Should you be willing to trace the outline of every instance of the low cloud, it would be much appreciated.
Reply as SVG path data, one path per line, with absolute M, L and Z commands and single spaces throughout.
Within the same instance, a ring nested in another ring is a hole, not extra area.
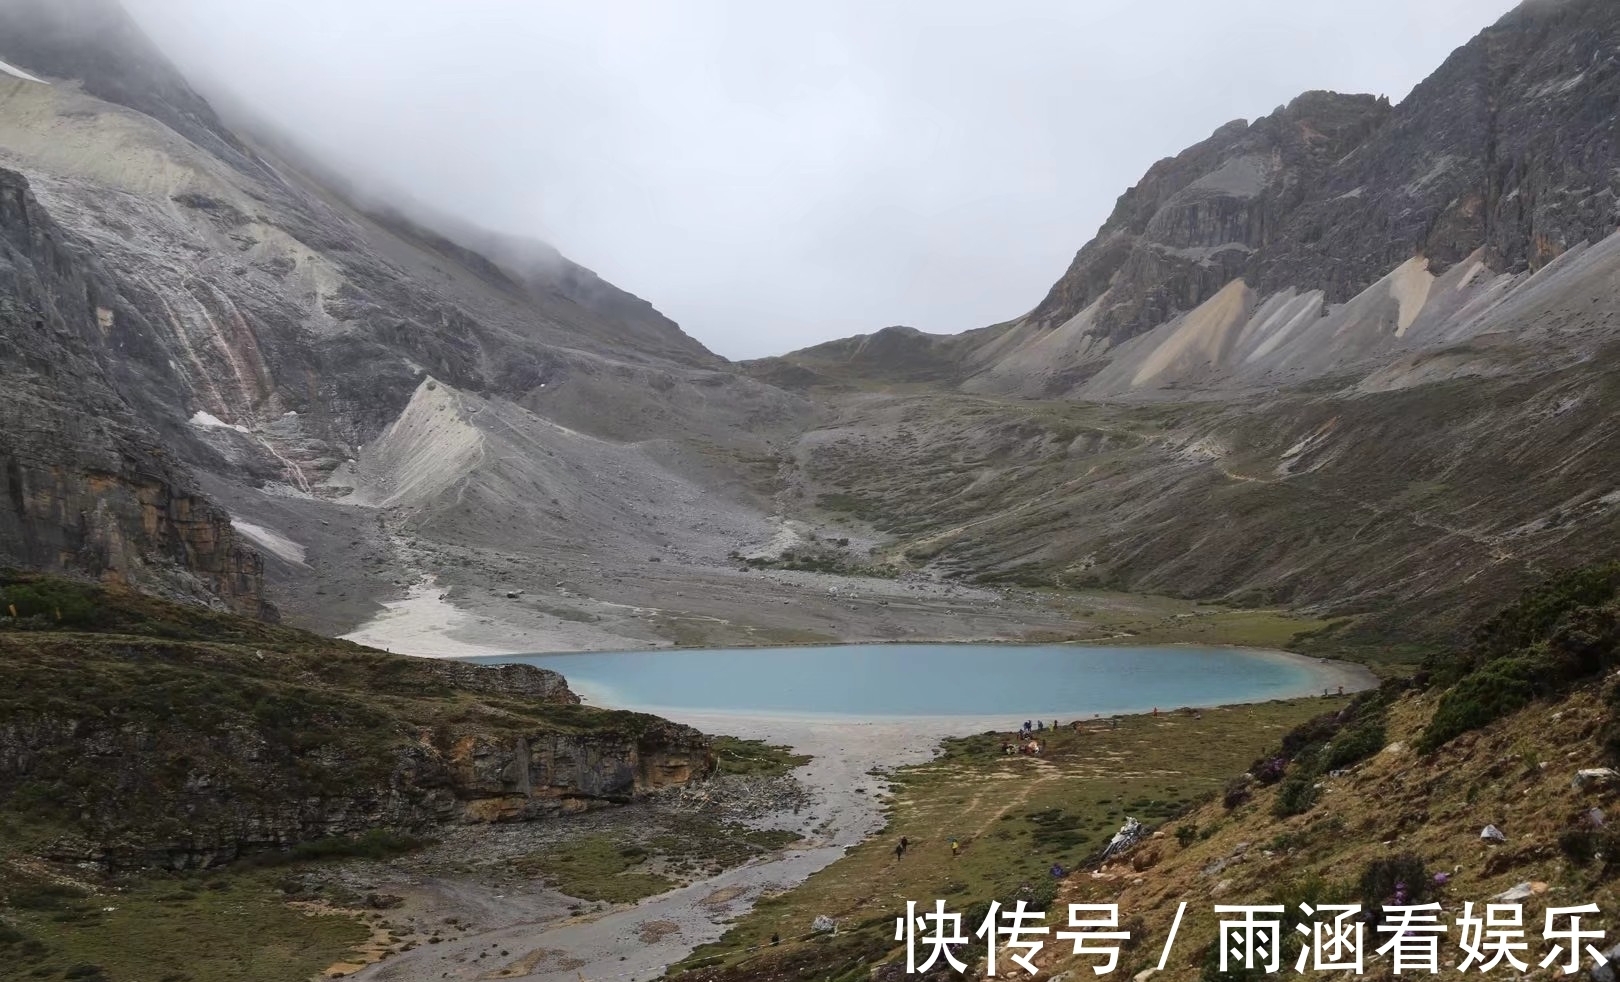
M 992 324 L 1033 306 L 1126 190 L 1155 159 L 1175 153 L 1234 117 L 1254 118 L 1312 87 L 1381 93 L 1400 99 L 1453 49 L 1514 5 L 1508 0 L 1366 0 L 1350 7 L 1279 0 L 1237 0 L 1217 6 L 1191 0 L 1041 0 L 1005 5 L 938 0 L 880 4 L 843 0 L 802 3 L 624 0 L 596 4 L 491 0 L 125 0 L 132 13 L 208 96 L 249 106 L 360 182 L 403 189 L 423 203 L 499 232 L 538 237 L 658 306 L 711 348 L 734 358 L 766 355 L 899 322 L 939 333 Z

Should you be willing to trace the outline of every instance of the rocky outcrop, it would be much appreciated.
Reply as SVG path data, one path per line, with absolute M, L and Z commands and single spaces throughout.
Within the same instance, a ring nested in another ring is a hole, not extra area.
M 47 716 L 0 725 L 0 783 L 33 792 L 55 767 L 88 766 L 107 768 L 117 797 L 95 798 L 78 831 L 54 842 L 45 851 L 50 858 L 111 868 L 205 868 L 319 839 L 361 836 L 381 829 L 426 836 L 441 824 L 537 820 L 628 802 L 649 792 L 707 778 L 713 769 L 707 738 L 693 729 L 661 721 L 639 736 L 607 731 L 564 735 L 538 730 L 527 736 L 465 735 L 441 746 L 431 738 L 394 750 L 389 760 L 362 760 L 335 746 L 314 747 L 300 766 L 283 759 L 272 736 L 250 730 L 231 730 L 207 739 L 187 730 L 101 725 Z M 349 774 L 377 767 L 369 780 Z M 160 781 L 173 777 L 178 786 L 161 790 Z
M 461 805 L 461 817 L 473 821 L 523 820 L 582 810 L 604 803 L 625 803 L 641 793 L 685 784 L 707 776 L 713 770 L 707 740 L 690 727 L 659 721 L 641 732 L 602 736 L 548 734 L 494 741 L 471 734 L 455 742 L 443 756 Z
M 584 708 L 559 674 L 525 665 L 484 666 L 393 656 L 297 633 L 244 632 L 252 643 L 237 645 L 0 631 L 0 808 L 24 820 L 73 830 L 44 850 L 55 858 L 110 867 L 200 868 L 320 839 L 359 836 L 380 830 L 426 836 L 445 823 L 533 820 L 626 802 L 652 791 L 706 779 L 715 769 L 708 738 L 689 727 L 642 714 Z M 210 635 L 236 630 L 213 624 Z
M 1313 91 L 1251 124 L 1239 119 L 1220 127 L 1211 137 L 1174 158 L 1157 162 L 1138 185 L 1126 191 L 1096 237 L 1080 250 L 1070 268 L 1027 319 L 1040 326 L 1055 327 L 1100 300 L 1095 332 L 1118 343 L 1199 305 L 1248 269 L 1258 251 L 1275 243 L 1293 211 L 1322 194 L 1335 165 L 1383 125 L 1392 111 L 1387 99 Z
M 0 392 L 0 564 L 72 573 L 206 602 L 223 602 L 237 611 L 260 617 L 274 612 L 263 601 L 260 556 L 238 543 L 227 515 L 203 498 L 145 420 L 118 394 L 113 379 L 130 368 L 115 359 L 127 339 L 136 342 L 144 325 L 96 263 L 43 211 L 20 174 L 0 169 Z
M 1052 329 L 1099 302 L 1091 333 L 1117 344 L 1195 308 L 1239 277 L 1263 295 L 1286 289 L 1323 291 L 1326 304 L 1344 303 L 1412 257 L 1423 256 L 1436 276 L 1479 250 L 1488 269 L 1508 273 L 1538 269 L 1579 243 L 1601 239 L 1617 228 L 1616 121 L 1611 110 L 1620 93 L 1620 11 L 1604 0 L 1540 0 L 1522 5 L 1460 49 L 1396 107 L 1381 97 L 1312 91 L 1262 119 L 1228 123 L 1203 142 L 1155 166 L 1120 198 L 1113 214 L 1025 322 Z
M 448 660 L 427 662 L 427 674 L 458 690 L 482 695 L 515 698 L 560 705 L 580 705 L 581 699 L 569 689 L 563 676 L 556 672 L 522 664 L 479 664 Z

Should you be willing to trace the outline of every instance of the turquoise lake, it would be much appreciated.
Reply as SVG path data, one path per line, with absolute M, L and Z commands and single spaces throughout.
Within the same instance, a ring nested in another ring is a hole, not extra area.
M 1007 716 L 1011 721 L 1203 706 L 1320 694 L 1326 681 L 1313 662 L 1270 653 L 1218 647 L 949 644 L 851 644 L 828 646 L 518 655 L 471 659 L 483 663 L 521 662 L 559 671 L 590 704 L 624 708 L 871 718 L 918 716 Z

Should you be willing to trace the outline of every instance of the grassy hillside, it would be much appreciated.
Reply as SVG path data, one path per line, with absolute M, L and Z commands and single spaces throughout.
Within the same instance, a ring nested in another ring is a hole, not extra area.
M 795 454 L 798 505 L 833 518 L 863 522 L 893 538 L 880 559 L 991 583 L 1151 593 L 1346 618 L 1330 640 L 1336 651 L 1457 642 L 1473 623 L 1560 567 L 1605 560 L 1620 516 L 1613 494 L 1614 429 L 1606 420 L 1620 402 L 1607 362 L 1596 361 L 1555 378 L 1526 382 L 1468 379 L 1368 395 L 1331 386 L 1303 387 L 1253 400 L 1137 404 L 1007 400 L 942 391 L 826 396 L 834 420 L 801 440 Z M 1575 408 L 1555 413 L 1546 407 L 1561 398 Z
M 995 736 L 958 742 L 942 760 L 900 774 L 887 839 L 867 846 L 746 918 L 726 939 L 681 967 L 683 980 L 832 979 L 900 978 L 904 952 L 893 942 L 893 924 L 908 898 L 928 907 L 938 898 L 976 924 L 991 899 L 1031 901 L 1056 929 L 1068 903 L 1116 903 L 1132 936 L 1116 978 L 1155 967 L 1180 902 L 1188 905 L 1164 978 L 1224 982 L 1262 977 L 1217 970 L 1215 904 L 1284 904 L 1297 922 L 1299 903 L 1360 903 L 1369 914 L 1367 978 L 1391 979 L 1389 960 L 1369 957 L 1388 937 L 1374 934 L 1383 904 L 1440 901 L 1444 922 L 1518 888 L 1535 964 L 1547 953 L 1540 937 L 1546 907 L 1596 901 L 1608 915 L 1586 922 L 1611 931 L 1602 947 L 1620 941 L 1620 833 L 1612 831 L 1620 774 L 1577 781 L 1578 772 L 1620 762 L 1620 563 L 1566 574 L 1534 588 L 1479 627 L 1465 648 L 1430 659 L 1422 672 L 1351 700 L 1322 700 L 1126 721 L 1124 726 L 1061 734 L 1041 759 L 1001 757 Z M 1103 864 L 1096 849 L 1127 813 L 1160 825 L 1150 839 Z M 1054 943 L 1037 959 L 1045 974 L 1090 977 L 1092 964 Z M 812 936 L 808 921 L 818 912 L 846 918 L 836 936 Z M 898 862 L 888 850 L 905 833 L 918 847 Z M 1060 882 L 1042 872 L 1054 861 L 1081 868 Z M 1454 928 L 1442 978 L 1458 978 Z M 1300 945 L 1289 924 L 1284 961 L 1291 967 Z M 1503 831 L 1499 844 L 1480 838 L 1487 824 Z M 959 859 L 949 854 L 949 835 L 967 844 Z M 775 930 L 784 944 L 758 947 Z

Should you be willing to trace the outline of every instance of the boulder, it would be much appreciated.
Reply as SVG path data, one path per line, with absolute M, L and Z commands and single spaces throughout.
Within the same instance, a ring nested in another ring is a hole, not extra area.
M 1616 960 L 1620 960 L 1620 943 L 1603 952 L 1604 963 L 1591 969 L 1590 976 L 1592 982 L 1620 982 L 1615 965 Z
M 1610 788 L 1620 785 L 1620 771 L 1606 767 L 1599 768 L 1588 768 L 1577 771 L 1572 780 L 1571 787 L 1580 790 L 1596 790 Z

